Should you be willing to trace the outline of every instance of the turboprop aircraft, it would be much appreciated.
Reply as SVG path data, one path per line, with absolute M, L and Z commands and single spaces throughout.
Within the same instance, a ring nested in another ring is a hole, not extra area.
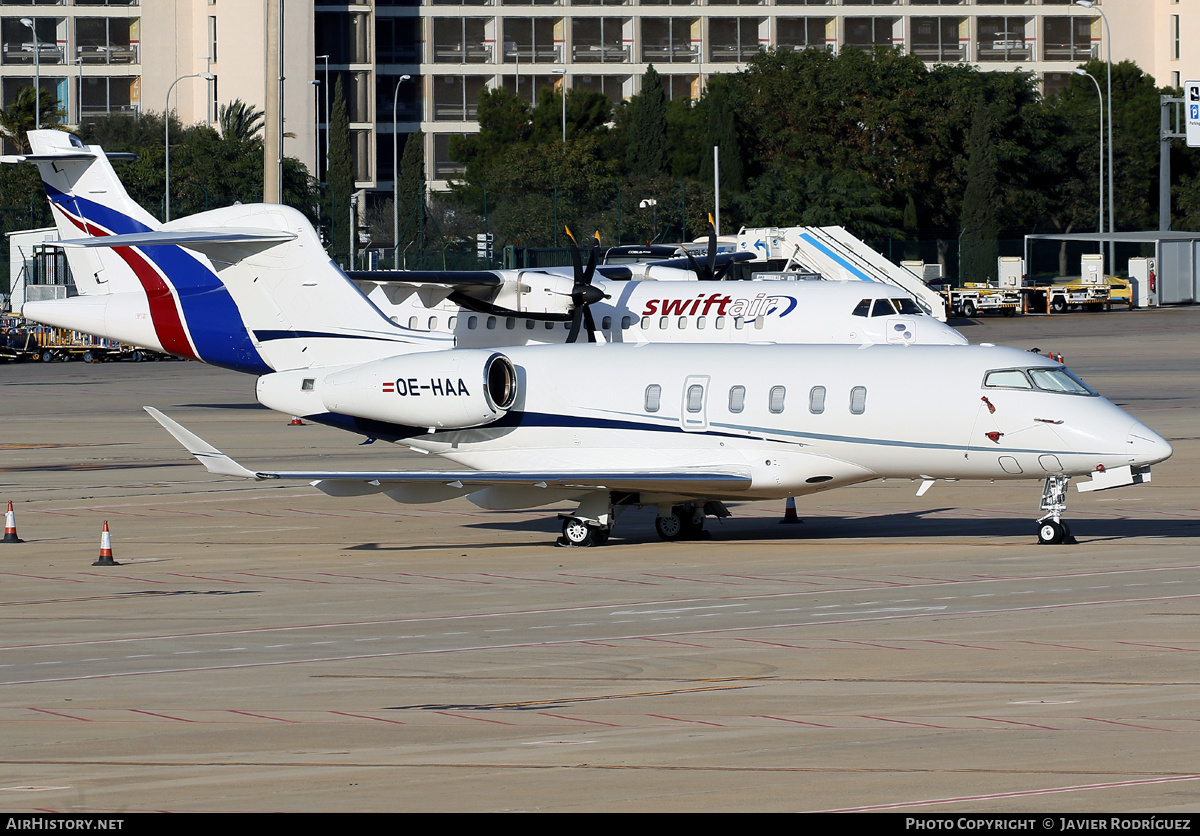
M 588 341 L 625 342 L 842 342 L 857 344 L 966 343 L 959 333 L 923 313 L 899 288 L 868 282 L 741 282 L 704 285 L 694 282 L 596 280 L 596 274 L 627 267 L 597 267 L 593 259 L 569 273 L 533 270 L 411 274 L 403 284 L 391 278 L 371 292 L 381 305 L 351 301 L 354 317 L 331 310 L 321 301 L 331 285 L 339 295 L 349 280 L 326 256 L 313 229 L 299 212 L 276 205 L 233 206 L 161 224 L 128 197 L 102 150 L 61 131 L 31 131 L 32 154 L 3 158 L 5 162 L 28 161 L 38 163 L 81 296 L 26 304 L 21 312 L 35 321 L 92 333 L 254 374 L 313 364 L 372 360 L 411 345 L 472 347 L 575 341 L 585 325 Z M 285 303 L 289 316 L 277 310 L 281 274 L 294 271 L 300 304 Z M 708 274 L 717 269 L 715 248 L 711 248 L 703 266 L 684 258 Z M 257 308 L 254 328 L 247 324 L 248 308 Z
M 623 345 L 574 345 L 424 351 L 347 365 L 272 373 L 258 378 L 257 400 L 273 409 L 442 456 L 467 469 L 448 471 L 288 471 L 246 468 L 156 410 L 147 410 L 214 474 L 263 480 L 304 479 L 334 497 L 382 493 L 395 501 L 425 504 L 463 496 L 483 508 L 508 509 L 571 502 L 576 509 L 562 515 L 562 545 L 591 546 L 606 543 L 618 514 L 630 506 L 655 507 L 657 532 L 664 540 L 699 536 L 706 516 L 727 517 L 726 502 L 799 496 L 877 479 L 919 479 L 921 496 L 936 480 L 1043 480 L 1040 543 L 1074 542 L 1063 517 L 1069 480 L 1090 475 L 1080 490 L 1108 489 L 1149 481 L 1151 465 L 1170 456 L 1172 445 L 1047 357 L 999 346 L 939 346 Z

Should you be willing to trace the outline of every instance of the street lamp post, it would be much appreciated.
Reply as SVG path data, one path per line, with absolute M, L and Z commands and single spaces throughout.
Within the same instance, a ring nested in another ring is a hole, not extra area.
M 648 199 L 643 199 L 639 204 L 639 208 L 643 209 L 648 208 L 652 208 L 652 237 L 651 241 L 655 240 L 657 236 L 656 228 L 657 224 L 657 200 L 652 198 Z
M 164 202 L 164 223 L 170 221 L 170 166 L 169 139 L 170 109 L 169 104 L 171 93 L 176 85 L 181 81 L 188 78 L 203 78 L 209 81 L 215 80 L 215 75 L 208 73 L 196 73 L 179 77 L 168 87 L 164 112 L 164 165 L 165 179 Z
M 1112 74 L 1111 33 L 1108 20 L 1103 10 L 1092 0 L 1075 0 L 1076 5 L 1093 10 L 1099 13 L 1104 21 L 1105 29 L 1106 60 L 1107 70 L 1107 125 L 1108 147 L 1107 153 L 1108 169 L 1108 230 L 1111 236 L 1115 229 L 1114 192 L 1113 182 L 1114 178 L 1113 153 L 1114 137 L 1112 119 Z M 1112 263 L 1114 251 L 1114 243 L 1110 239 L 1109 246 L 1110 263 L 1108 269 L 1115 271 L 1115 267 Z
M 566 139 L 566 75 L 567 71 L 565 67 L 552 69 L 552 74 L 562 76 L 562 140 L 565 145 Z
M 82 56 L 76 59 L 79 69 L 79 73 L 76 102 L 77 106 L 78 120 L 77 125 L 82 127 L 82 97 L 83 89 L 82 85 L 83 79 L 83 60 Z
M 1099 198 L 1098 231 L 1103 233 L 1104 229 L 1104 118 L 1103 99 L 1099 85 L 1095 78 L 1081 68 L 1074 68 L 1073 73 L 1087 78 L 1092 81 L 1097 93 L 1099 118 Z
M 35 129 L 40 130 L 40 45 L 37 38 L 34 19 L 30 18 L 22 18 L 20 22 L 29 28 L 33 37 L 35 65 Z
M 315 58 L 324 62 L 324 121 L 326 125 L 326 132 L 325 155 L 324 160 L 326 169 L 328 165 L 329 141 L 329 55 L 320 55 Z M 324 183 L 325 177 L 318 177 Z
M 394 88 L 393 107 L 393 215 L 394 269 L 399 269 L 399 226 L 398 183 L 400 171 L 399 166 L 398 143 L 398 93 L 401 83 L 410 80 L 411 76 L 406 74 L 398 78 Z

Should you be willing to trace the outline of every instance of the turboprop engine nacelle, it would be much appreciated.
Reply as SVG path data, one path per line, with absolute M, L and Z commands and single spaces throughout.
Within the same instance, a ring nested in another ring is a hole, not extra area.
M 492 423 L 504 415 L 517 397 L 517 375 L 511 362 L 502 354 L 485 350 L 446 350 L 394 357 L 363 364 L 330 374 L 319 384 L 319 395 L 326 409 L 332 412 L 411 426 L 444 429 L 463 429 Z
M 506 281 L 492 303 L 498 308 L 520 314 L 533 315 L 555 314 L 566 317 L 572 309 L 572 293 L 575 282 L 570 277 L 533 270 L 519 272 L 517 281 Z

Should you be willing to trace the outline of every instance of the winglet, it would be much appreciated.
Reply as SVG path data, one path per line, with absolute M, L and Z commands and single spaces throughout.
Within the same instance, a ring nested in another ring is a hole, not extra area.
M 212 473 L 222 475 L 256 479 L 261 477 L 256 473 L 247 469 L 156 409 L 146 406 L 145 411 L 161 425 Z

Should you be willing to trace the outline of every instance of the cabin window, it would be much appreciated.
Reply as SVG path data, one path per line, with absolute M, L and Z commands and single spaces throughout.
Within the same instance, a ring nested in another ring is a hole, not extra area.
M 477 328 L 478 322 L 478 318 L 475 316 L 469 316 L 467 322 L 468 329 L 473 330 Z
M 516 322 L 515 318 L 511 317 L 507 317 L 505 323 L 506 330 L 514 330 L 516 326 Z
M 645 400 L 644 407 L 646 412 L 654 413 L 659 411 L 661 402 L 661 385 L 655 384 L 650 384 L 645 391 Z
M 659 330 L 666 330 L 669 326 L 669 318 L 665 316 L 660 317 L 659 324 Z
M 696 323 L 696 327 L 699 331 L 705 329 L 706 325 L 706 317 L 702 316 L 698 316 Z
M 622 317 L 621 326 L 621 330 L 629 330 L 632 326 L 632 318 L 628 316 Z
M 431 332 L 437 330 L 437 325 L 438 321 L 436 316 L 431 316 L 428 320 L 428 328 Z
M 457 316 L 451 316 L 448 321 L 448 329 L 452 331 L 454 330 L 457 324 Z
M 408 326 L 411 329 L 417 329 L 418 325 L 418 318 L 415 316 L 409 317 Z
M 602 318 L 601 329 L 606 331 L 611 330 L 612 326 L 612 316 L 605 316 Z
M 525 322 L 525 326 L 527 330 L 533 330 L 535 327 L 535 321 L 528 318 Z
M 490 315 L 487 319 L 487 326 L 489 331 L 496 331 L 496 317 Z
M 761 315 L 756 317 L 754 321 L 754 326 L 756 330 L 760 330 L 764 328 L 766 319 L 765 315 Z
M 859 386 L 851 389 L 849 407 L 852 414 L 860 415 L 864 413 L 866 404 L 867 391 L 866 387 Z
M 740 317 L 734 317 L 733 321 L 735 330 L 742 330 L 745 326 L 745 322 L 744 318 Z
M 642 331 L 650 331 L 650 317 L 646 316 L 642 316 Z
M 853 316 L 865 317 L 869 316 L 871 305 L 871 299 L 864 299 L 859 302 L 852 312 Z
M 985 376 L 984 386 L 988 388 L 1032 389 L 1032 385 L 1023 372 L 1016 369 L 988 371 Z
M 725 316 L 717 316 L 714 322 L 714 328 L 717 330 L 724 330 L 725 324 Z
M 774 414 L 778 414 L 783 412 L 784 408 L 786 389 L 784 386 L 776 386 L 771 388 L 769 395 L 769 411 Z
M 681 315 L 678 319 L 678 329 L 683 330 L 687 328 L 687 317 Z
M 555 327 L 555 323 L 551 321 L 547 321 L 546 323 L 545 321 L 545 329 L 547 330 L 551 330 Z
M 703 406 L 704 387 L 699 384 L 692 384 L 688 389 L 686 403 L 686 408 L 689 413 L 699 413 Z
M 815 386 L 810 390 L 809 405 L 809 411 L 813 414 L 823 414 L 825 407 L 826 388 L 822 386 Z
M 729 392 L 729 411 L 732 413 L 741 413 L 744 409 L 746 388 L 743 386 L 733 386 Z

